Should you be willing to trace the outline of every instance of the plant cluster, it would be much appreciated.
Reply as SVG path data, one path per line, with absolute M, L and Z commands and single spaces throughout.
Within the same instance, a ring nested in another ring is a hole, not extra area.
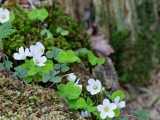
M 12 55 L 15 48 L 18 48 L 25 45 L 29 46 L 29 45 L 34 43 L 40 40 L 43 41 L 43 42 L 47 49 L 51 49 L 53 45 L 54 46 L 65 49 L 75 49 L 83 47 L 88 47 L 88 37 L 81 25 L 82 24 L 79 24 L 73 19 L 69 16 L 63 13 L 63 11 L 56 5 L 52 6 L 54 7 L 44 8 L 37 8 L 30 10 L 28 10 L 24 9 L 17 5 L 16 7 L 12 8 L 12 10 L 10 13 L 10 21 L 5 23 L 5 24 L 0 25 L 0 36 L 3 40 L 3 48 L 8 55 Z M 7 34 L 11 34 L 8 37 Z
M 25 41 L 26 38 L 18 39 L 19 42 L 15 41 L 15 46 L 10 47 L 9 45 L 13 39 L 10 37 L 21 36 L 22 38 L 21 33 L 32 32 L 34 31 L 29 31 L 30 28 L 34 23 L 41 22 L 37 24 L 39 29 L 44 25 L 43 23 L 50 15 L 46 9 L 43 8 L 39 9 L 34 9 L 30 11 L 23 11 L 24 15 L 29 19 L 25 20 L 22 18 L 22 20 L 18 22 L 26 22 L 22 28 L 13 22 L 18 18 L 14 17 L 14 10 L 11 18 L 11 13 L 6 9 L 2 9 L 2 13 L 7 11 L 9 14 L 0 14 L 0 27 L 6 24 L 10 25 L 10 28 L 5 28 L 7 31 L 12 30 L 8 33 L 7 33 L 2 41 L 4 43 L 4 49 L 6 49 L 7 54 L 11 55 L 13 60 L 13 67 L 7 56 L 0 65 L 1 65 L 3 69 L 14 70 L 14 77 L 18 78 L 22 80 L 27 83 L 52 83 L 57 89 L 58 94 L 62 97 L 68 105 L 69 109 L 73 110 L 80 111 L 83 117 L 88 117 L 95 116 L 97 120 L 106 119 L 108 120 L 113 119 L 119 119 L 121 116 L 121 112 L 124 107 L 125 109 L 125 95 L 122 90 L 112 91 L 106 90 L 103 86 L 100 80 L 90 78 L 87 82 L 82 84 L 81 78 L 73 73 L 68 73 L 72 64 L 80 64 L 85 60 L 87 67 L 92 67 L 98 65 L 104 64 L 105 60 L 106 59 L 97 57 L 92 51 L 86 48 L 76 47 L 78 50 L 67 49 L 55 46 L 54 44 L 48 47 L 46 44 L 46 40 L 37 41 L 35 38 L 39 39 L 38 33 L 40 32 L 42 36 L 47 36 L 47 40 L 58 34 L 68 40 L 70 37 L 65 38 L 65 36 L 69 36 L 71 30 L 67 30 L 60 26 L 56 27 L 56 31 L 53 32 L 51 29 L 46 28 L 42 30 L 33 28 L 31 29 L 35 29 L 35 33 L 29 35 L 33 36 L 35 34 L 33 42 L 29 41 Z M 23 16 L 22 13 L 17 15 Z M 9 48 L 5 47 L 7 44 Z M 16 47 L 18 49 L 16 52 Z
M 106 90 L 105 89 L 100 81 L 101 80 L 98 80 L 90 78 L 88 81 L 86 86 L 81 84 L 80 83 L 80 78 L 79 78 L 73 73 L 71 73 L 67 75 L 67 83 L 63 84 L 62 83 L 58 85 L 58 91 L 59 95 L 63 97 L 66 102 L 71 110 L 79 110 L 81 111 L 81 115 L 86 118 L 91 117 L 91 115 L 95 116 L 97 120 L 105 119 L 109 120 L 115 118 L 115 119 L 119 119 L 121 116 L 121 112 L 124 107 L 125 109 L 126 104 L 124 100 L 125 99 L 125 95 L 123 91 L 119 90 L 118 90 L 114 92 L 110 92 Z

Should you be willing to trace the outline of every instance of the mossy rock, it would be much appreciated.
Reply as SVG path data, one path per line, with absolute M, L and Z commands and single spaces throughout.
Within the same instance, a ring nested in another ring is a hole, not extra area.
M 61 100 L 56 94 L 56 93 L 53 89 L 47 88 L 43 88 L 39 86 L 33 85 L 34 86 L 28 85 L 24 85 L 22 81 L 16 80 L 8 79 L 0 77 L 0 120 L 11 120 L 9 119 L 16 120 L 84 120 L 77 113 L 69 112 L 66 107 Z

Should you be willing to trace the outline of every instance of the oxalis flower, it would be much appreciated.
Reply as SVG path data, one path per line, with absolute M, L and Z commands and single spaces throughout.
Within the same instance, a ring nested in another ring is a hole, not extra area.
M 30 48 L 31 55 L 36 58 L 38 58 L 44 54 L 45 49 L 44 45 L 40 42 L 37 42 L 35 45 L 31 45 Z
M 8 22 L 10 18 L 10 13 L 8 9 L 0 8 L 0 23 L 2 24 Z
M 13 54 L 13 58 L 16 60 L 25 60 L 27 56 L 28 57 L 31 56 L 30 52 L 28 48 L 24 49 L 23 47 L 20 47 L 18 52 Z
M 125 108 L 126 104 L 125 101 L 120 101 L 120 97 L 118 95 L 114 100 L 115 105 L 116 103 L 117 108 L 121 108 L 119 109 Z
M 100 92 L 101 92 L 102 88 L 102 85 L 100 81 L 98 80 L 90 79 L 88 80 L 87 91 L 90 92 L 91 95 L 94 95 Z
M 45 61 L 46 63 L 47 59 L 45 56 L 41 56 L 37 57 L 33 57 L 33 60 L 36 65 L 40 67 L 45 66 Z
M 77 76 L 73 73 L 71 73 L 67 75 L 67 80 L 70 81 L 75 82 L 77 78 Z
M 45 52 L 45 48 L 43 44 L 41 42 L 37 42 L 35 45 L 31 45 L 30 48 L 31 55 L 33 58 L 34 63 L 38 66 L 40 66 L 40 67 L 45 65 L 45 63 L 47 60 L 46 56 L 43 56 L 44 52 Z
M 67 80 L 75 83 L 76 86 L 80 87 L 80 89 L 82 89 L 82 85 L 80 83 L 79 85 L 80 79 L 77 79 L 77 76 L 73 73 L 71 73 L 67 75 Z
M 103 103 L 102 105 L 98 105 L 97 108 L 100 113 L 100 117 L 103 119 L 106 119 L 108 116 L 108 118 L 112 118 L 116 116 L 115 115 L 114 111 L 117 107 L 115 103 L 109 103 L 111 102 L 107 99 L 105 99 L 104 98 Z
M 91 117 L 91 114 L 87 111 L 81 111 L 80 115 L 84 118 L 88 118 Z

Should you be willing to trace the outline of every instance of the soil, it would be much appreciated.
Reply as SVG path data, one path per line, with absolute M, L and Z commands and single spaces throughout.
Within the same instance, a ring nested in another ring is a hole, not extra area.
M 128 92 L 130 96 L 130 99 L 127 106 L 128 106 L 128 111 L 133 114 L 135 111 L 139 110 L 143 110 L 147 112 L 149 117 L 149 120 L 160 120 L 160 72 L 156 72 L 155 74 L 154 72 L 151 82 L 148 87 L 135 87 L 135 86 L 133 87 L 129 86 L 128 89 L 129 87 L 129 92 Z M 132 120 L 137 120 L 137 118 L 135 117 L 131 117 L 135 119 Z

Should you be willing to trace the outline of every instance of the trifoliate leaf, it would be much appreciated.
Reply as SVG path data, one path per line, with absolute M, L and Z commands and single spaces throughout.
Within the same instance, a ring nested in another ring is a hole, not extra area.
M 55 83 L 60 83 L 62 78 L 58 76 L 52 76 L 52 78 L 48 81 Z
M 20 66 L 19 66 L 15 68 L 15 75 L 20 78 L 25 78 L 27 75 L 27 70 Z
M 63 51 L 62 50 L 58 48 L 54 47 L 53 48 L 52 50 L 47 52 L 46 55 L 47 57 L 51 59 L 52 58 L 56 59 L 57 55 L 58 57 L 59 52 Z
M 64 28 L 58 27 L 56 31 L 58 33 L 62 35 L 63 36 L 67 36 L 69 33 L 69 31 L 62 29 Z
M 81 93 L 81 89 L 77 86 L 76 87 L 75 83 L 69 82 L 66 84 L 62 84 L 58 86 L 58 92 L 60 95 L 61 96 L 69 100 L 73 100 L 79 98 L 79 97 Z
M 119 96 L 121 100 L 125 99 L 125 94 L 122 90 L 118 90 L 114 92 L 113 92 L 111 96 L 111 100 L 113 100 L 114 101 L 116 97 L 118 97 Z
M 51 60 L 47 60 L 47 61 L 43 67 L 36 66 L 40 69 L 41 74 L 42 73 L 49 73 L 52 69 L 53 71 L 54 66 L 53 62 Z
M 78 56 L 83 58 L 87 57 L 89 50 L 86 48 L 81 48 L 77 50 L 76 53 Z
M 48 30 L 47 29 L 43 29 L 41 32 L 41 36 L 44 36 L 48 39 L 54 38 L 53 37 L 52 33 Z
M 89 62 L 92 66 L 104 64 L 105 60 L 104 58 L 99 58 L 94 55 L 93 52 L 89 51 L 88 54 L 88 60 Z
M 84 98 L 81 97 L 75 100 L 69 100 L 68 102 L 70 109 L 76 109 L 74 110 L 81 109 L 85 109 L 87 106 L 87 104 Z
M 32 10 L 28 12 L 28 17 L 29 19 L 34 21 L 35 20 L 40 20 L 42 23 L 48 16 L 48 11 L 46 9 L 42 8 L 40 9 L 32 9 Z
M 55 64 L 55 68 L 53 68 L 57 71 L 59 71 L 63 73 L 67 72 L 70 68 L 66 65 L 68 64 Z
M 79 57 L 76 56 L 75 52 L 71 51 L 73 50 L 69 50 L 67 51 L 63 51 L 59 52 L 58 57 L 57 55 L 56 60 L 60 63 L 71 63 L 78 62 L 79 64 L 80 60 Z

